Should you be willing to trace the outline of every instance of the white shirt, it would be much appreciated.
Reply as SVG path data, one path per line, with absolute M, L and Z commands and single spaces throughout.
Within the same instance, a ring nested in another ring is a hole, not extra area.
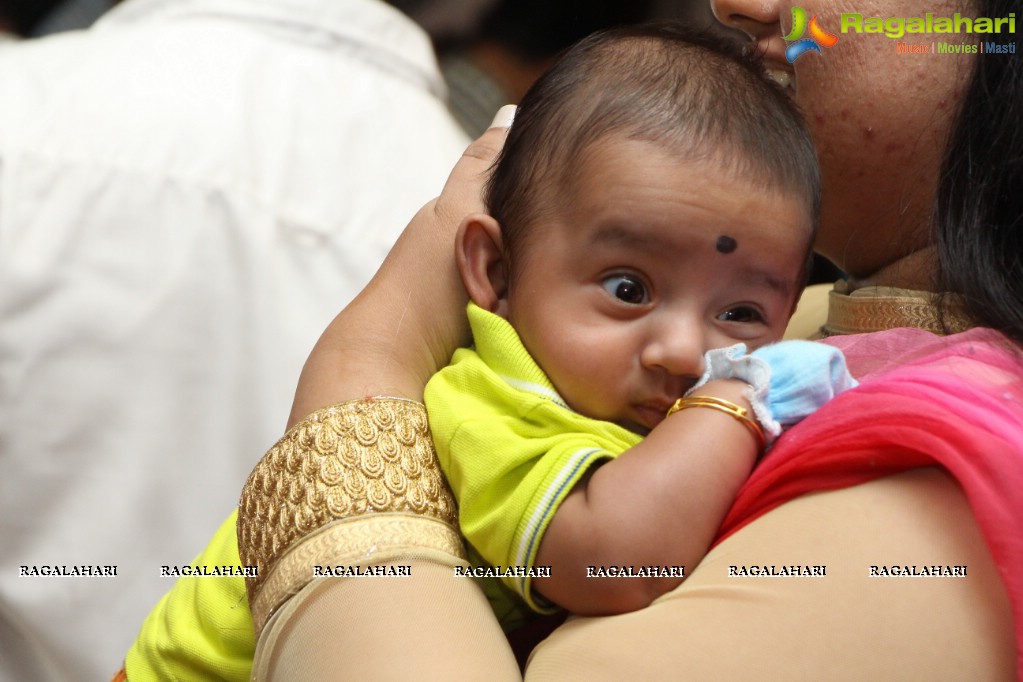
M 302 362 L 327 323 L 369 279 L 397 235 L 418 208 L 437 192 L 467 141 L 444 107 L 444 88 L 427 36 L 399 12 L 374 0 L 127 0 L 89 30 L 26 42 L 0 50 L 0 680 L 104 680 L 117 670 L 144 617 L 174 580 L 159 577 L 160 566 L 189 563 L 236 503 L 241 486 L 254 463 L 282 435 Z M 21 566 L 116 566 L 116 577 L 20 577 Z

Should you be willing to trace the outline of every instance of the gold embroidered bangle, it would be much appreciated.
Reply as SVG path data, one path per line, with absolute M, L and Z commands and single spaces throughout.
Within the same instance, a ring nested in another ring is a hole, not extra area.
M 398 556 L 446 556 L 457 562 L 465 559 L 464 548 L 458 529 L 456 504 L 439 466 L 429 429 L 425 407 L 420 403 L 397 398 L 378 397 L 333 405 L 316 411 L 292 427 L 254 469 L 245 486 L 239 505 L 237 528 L 239 555 L 243 566 L 257 566 L 257 571 L 245 580 L 257 635 L 275 611 L 313 579 L 315 566 L 352 565 L 371 561 L 386 561 Z
M 704 407 L 716 410 L 727 414 L 744 425 L 759 442 L 759 450 L 763 450 L 766 444 L 766 439 L 761 427 L 749 414 L 748 410 L 730 401 L 711 396 L 694 396 L 694 397 L 678 399 L 667 412 L 666 417 L 684 409 L 695 407 Z

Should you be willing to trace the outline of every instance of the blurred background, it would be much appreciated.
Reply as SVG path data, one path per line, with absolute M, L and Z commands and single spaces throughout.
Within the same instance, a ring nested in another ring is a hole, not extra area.
M 532 83 L 566 47 L 594 31 L 618 25 L 655 20 L 683 20 L 726 32 L 714 23 L 707 2 L 681 0 L 393 0 L 388 3 L 405 13 L 424 29 L 432 39 L 448 86 L 451 111 L 472 138 L 482 132 L 500 105 L 517 102 Z M 41 37 L 59 32 L 87 28 L 115 4 L 116 0 L 0 0 L 0 39 L 9 41 Z

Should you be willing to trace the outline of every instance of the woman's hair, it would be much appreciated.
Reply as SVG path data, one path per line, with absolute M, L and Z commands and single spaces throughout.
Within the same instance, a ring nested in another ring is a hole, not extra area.
M 805 124 L 786 94 L 766 76 L 757 58 L 744 56 L 738 47 L 719 38 L 665 23 L 617 28 L 592 35 L 574 46 L 524 97 L 486 190 L 487 211 L 500 223 L 507 249 L 513 252 L 537 220 L 556 210 L 571 186 L 572 172 L 592 144 L 612 135 L 650 142 L 692 163 L 709 160 L 723 165 L 746 182 L 791 194 L 794 201 L 805 201 L 809 224 L 816 226 L 819 207 L 820 181 L 816 153 Z
M 947 145 L 935 208 L 934 231 L 939 257 L 939 290 L 962 295 L 968 314 L 979 324 L 998 330 L 1023 345 L 1023 127 L 1023 60 L 1018 32 L 1007 39 L 1015 42 L 1015 54 L 978 54 L 974 71 Z M 1023 17 L 1023 3 L 1019 0 L 977 0 L 977 16 L 1004 17 L 1013 12 Z

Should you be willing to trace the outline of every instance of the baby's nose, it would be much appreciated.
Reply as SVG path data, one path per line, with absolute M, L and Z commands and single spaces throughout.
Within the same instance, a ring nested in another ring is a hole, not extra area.
M 704 333 L 698 325 L 675 324 L 669 326 L 653 337 L 644 349 L 641 358 L 644 366 L 661 370 L 668 374 L 691 382 L 699 378 L 703 372 L 705 345 Z

